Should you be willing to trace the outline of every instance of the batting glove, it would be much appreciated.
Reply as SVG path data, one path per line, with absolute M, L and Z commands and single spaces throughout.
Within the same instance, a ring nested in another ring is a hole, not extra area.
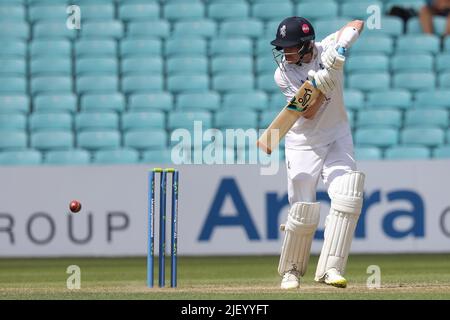
M 308 73 L 308 77 L 309 79 L 323 94 L 328 95 L 335 87 L 337 83 L 337 71 L 333 69 L 323 69 L 318 71 L 310 70 Z

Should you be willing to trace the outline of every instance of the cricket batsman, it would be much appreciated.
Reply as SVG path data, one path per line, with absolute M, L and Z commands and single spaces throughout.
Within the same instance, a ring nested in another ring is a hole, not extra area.
M 331 200 L 331 208 L 325 222 L 324 240 L 315 275 L 315 281 L 342 288 L 347 287 L 347 281 L 344 276 L 348 256 L 356 225 L 361 211 L 363 198 L 364 174 L 356 169 L 351 131 L 343 101 L 343 69 L 345 62 L 345 57 L 342 53 L 357 40 L 363 29 L 364 23 L 358 20 L 352 21 L 320 42 L 315 43 L 315 32 L 310 22 L 303 17 L 288 17 L 280 23 L 276 35 L 276 39 L 272 41 L 274 56 L 278 66 L 274 76 L 275 81 L 289 102 L 304 82 L 309 79 L 320 90 L 321 94 L 306 112 L 294 125 L 286 135 L 285 150 L 288 181 L 288 195 L 290 208 L 284 229 L 285 235 L 281 251 L 278 272 L 282 276 L 281 289 L 299 288 L 300 278 L 306 273 L 313 237 L 319 221 L 320 203 L 316 201 L 316 190 L 319 177 L 323 181 Z

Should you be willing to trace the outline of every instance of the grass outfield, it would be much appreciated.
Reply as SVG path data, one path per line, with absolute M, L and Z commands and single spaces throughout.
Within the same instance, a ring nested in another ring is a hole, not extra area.
M 425 254 L 423 255 L 352 255 L 349 259 L 347 274 L 349 285 L 346 289 L 340 289 L 313 282 L 317 256 L 311 258 L 308 271 L 299 290 L 282 291 L 278 288 L 280 279 L 277 273 L 278 256 L 251 257 L 179 257 L 179 267 L 178 288 L 150 289 L 146 288 L 146 258 L 75 258 L 53 259 L 0 259 L 0 299 L 193 299 L 364 299 L 450 299 L 450 254 Z M 66 272 L 68 265 L 78 265 L 81 269 L 81 290 L 67 290 L 66 281 L 69 276 Z M 378 265 L 381 269 L 381 289 L 368 289 L 365 284 L 369 276 L 366 272 L 368 265 Z

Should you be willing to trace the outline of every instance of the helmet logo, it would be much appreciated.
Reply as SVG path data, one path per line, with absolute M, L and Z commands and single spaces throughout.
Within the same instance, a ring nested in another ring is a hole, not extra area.
M 305 33 L 309 33 L 310 29 L 308 25 L 307 24 L 303 24 L 302 27 L 302 31 Z
M 280 29 L 279 31 L 281 36 L 284 38 L 286 35 L 286 25 L 283 25 Z

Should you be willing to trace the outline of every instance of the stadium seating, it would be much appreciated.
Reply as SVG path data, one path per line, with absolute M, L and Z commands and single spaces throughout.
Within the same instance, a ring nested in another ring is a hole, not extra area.
M 389 148 L 385 151 L 385 159 L 394 160 L 402 160 L 406 159 L 410 160 L 419 159 L 428 159 L 431 153 L 429 149 L 425 147 L 421 147 L 415 146 L 417 147 L 405 146 L 397 146 Z
M 450 110 L 450 37 L 440 38 L 445 28 L 446 17 L 434 16 L 435 35 L 423 34 L 418 17 L 410 18 L 405 24 L 400 17 L 387 15 L 393 5 L 420 8 L 424 0 L 321 0 L 319 6 L 317 1 L 295 0 L 120 0 L 74 0 L 70 4 L 82 4 L 82 29 L 67 29 L 66 0 L 3 0 L 0 8 L 0 164 L 35 165 L 39 164 L 68 165 L 138 163 L 171 163 L 170 134 L 178 128 L 192 129 L 193 120 L 201 120 L 204 128 L 233 129 L 266 128 L 286 103 L 286 98 L 275 83 L 273 78 L 277 65 L 274 60 L 270 41 L 274 39 L 280 23 L 286 16 L 299 15 L 308 18 L 314 26 L 317 41 L 337 31 L 351 20 L 366 18 L 368 5 L 379 5 L 382 10 L 381 29 L 366 27 L 362 35 L 348 52 L 345 73 L 344 101 L 355 140 L 355 158 L 359 160 L 450 158 L 449 114 Z M 246 149 L 227 150 L 226 154 L 236 159 L 246 158 Z

